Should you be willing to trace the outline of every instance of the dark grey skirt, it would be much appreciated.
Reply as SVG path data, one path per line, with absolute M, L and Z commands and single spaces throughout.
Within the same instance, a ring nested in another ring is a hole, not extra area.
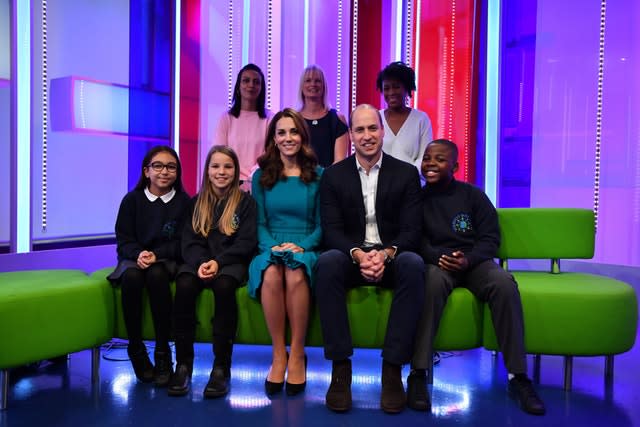
M 121 260 L 118 264 L 113 272 L 106 277 L 111 283 L 113 287 L 119 285 L 121 277 L 127 269 L 132 268 L 142 270 L 138 266 L 136 262 L 131 260 Z M 177 263 L 173 260 L 164 259 L 156 260 L 156 263 L 162 263 L 165 267 L 171 278 L 175 278 L 178 268 Z

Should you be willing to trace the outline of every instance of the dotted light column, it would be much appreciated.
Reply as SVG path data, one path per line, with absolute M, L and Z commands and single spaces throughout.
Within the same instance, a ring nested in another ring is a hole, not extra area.
M 42 177 L 41 200 L 42 205 L 41 220 L 41 227 L 43 232 L 46 231 L 47 225 L 47 147 L 48 125 L 48 84 L 47 61 L 47 0 L 42 0 L 41 14 L 42 24 L 41 32 L 42 36 L 42 63 L 41 67 L 42 81 L 41 79 L 42 99 L 41 111 L 42 117 L 42 158 L 41 171 Z
M 342 36 L 343 14 L 343 4 L 342 0 L 338 0 L 338 11 L 337 24 L 338 28 L 337 41 L 337 58 L 336 81 L 336 97 L 335 104 L 337 109 L 340 110 L 341 106 L 341 99 L 342 77 L 342 60 L 341 62 L 342 54 Z
M 227 21 L 228 28 L 228 68 L 227 72 L 228 76 L 227 80 L 228 86 L 228 108 L 231 108 L 233 97 L 233 87 L 234 89 L 233 80 L 233 33 L 234 29 L 233 20 L 233 0 L 228 0 L 228 23 Z
M 356 94 L 357 72 L 357 60 L 358 28 L 358 0 L 353 0 L 352 23 L 352 33 L 353 37 L 352 44 L 352 62 L 351 85 L 351 112 L 356 106 Z
M 597 106 L 596 129 L 595 165 L 594 182 L 594 204 L 595 228 L 597 232 L 598 223 L 600 176 L 601 143 L 602 127 L 603 84 L 604 66 L 605 52 L 605 34 L 606 12 L 606 0 L 601 0 L 600 23 L 599 46 L 598 80 L 597 89 Z
M 450 139 L 453 137 L 454 111 L 455 67 L 455 38 L 456 16 L 456 1 L 453 0 L 451 4 L 451 25 L 450 23 L 451 33 L 449 47 L 449 84 L 448 115 L 448 135 Z
M 267 107 L 270 111 L 272 107 L 271 105 L 272 101 L 271 97 L 272 77 L 272 54 L 273 16 L 273 0 L 268 0 L 267 21 L 267 56 L 266 99 Z
M 406 11 L 405 20 L 406 24 L 405 39 L 405 44 L 404 61 L 408 66 L 412 67 L 414 62 L 412 53 L 413 41 L 413 15 L 412 0 L 407 0 L 406 5 Z

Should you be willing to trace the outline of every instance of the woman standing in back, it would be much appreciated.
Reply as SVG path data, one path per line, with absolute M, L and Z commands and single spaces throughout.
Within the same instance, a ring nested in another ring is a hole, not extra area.
M 238 156 L 240 163 L 240 178 L 242 189 L 249 191 L 251 187 L 251 176 L 256 167 L 256 160 L 262 154 L 264 147 L 264 140 L 271 115 L 270 111 L 265 108 L 266 94 L 264 75 L 258 66 L 250 63 L 244 66 L 238 74 L 234 88 L 232 104 L 231 108 L 221 116 L 217 125 L 214 141 L 214 145 L 223 145 L 231 147 Z

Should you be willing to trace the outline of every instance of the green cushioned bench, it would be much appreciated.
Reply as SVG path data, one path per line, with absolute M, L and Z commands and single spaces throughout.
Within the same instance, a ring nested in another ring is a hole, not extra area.
M 97 380 L 99 361 L 99 346 L 111 339 L 113 335 L 113 319 L 114 307 L 111 287 L 103 280 L 89 277 L 83 271 L 67 270 L 43 270 L 0 273 L 0 368 L 1 372 L 0 409 L 6 408 L 8 385 L 8 369 L 14 367 L 90 348 L 93 349 L 92 366 L 92 380 Z
M 386 326 L 392 294 L 389 290 L 371 286 L 365 286 L 352 289 L 347 293 L 348 310 L 354 346 L 364 348 L 381 348 L 384 341 Z M 482 346 L 482 305 L 467 289 L 455 289 L 447 304 L 436 341 L 436 348 L 442 350 L 457 350 L 475 348 Z M 241 287 L 237 291 L 239 317 L 236 343 L 271 345 L 271 341 L 260 303 L 249 297 L 246 287 Z M 198 298 L 196 308 L 197 317 L 196 338 L 197 342 L 212 342 L 212 329 L 211 320 L 214 312 L 212 291 L 206 288 Z M 120 288 L 114 288 L 114 337 L 123 338 L 127 337 L 122 315 L 121 294 Z M 317 311 L 313 307 L 307 335 L 307 346 L 322 346 L 322 335 Z M 155 339 L 149 305 L 145 304 L 143 315 L 143 338 L 150 340 Z M 95 271 L 91 276 L 97 280 L 104 280 L 113 268 Z M 172 283 L 172 291 L 175 292 L 175 285 Z
M 585 209 L 513 208 L 497 210 L 503 239 L 498 255 L 504 268 L 508 268 L 508 259 L 550 259 L 550 271 L 511 271 L 518 283 L 523 307 L 525 330 L 525 345 L 528 353 L 536 355 L 534 361 L 534 377 L 539 378 L 540 364 L 540 355 L 563 355 L 565 364 L 564 386 L 568 391 L 571 387 L 572 356 L 605 356 L 605 382 L 610 385 L 613 379 L 613 356 L 630 350 L 634 345 L 638 320 L 637 299 L 634 289 L 626 283 L 605 276 L 560 271 L 560 259 L 589 259 L 593 257 L 595 240 L 594 212 Z M 489 309 L 485 306 L 483 341 L 484 348 L 497 350 L 497 344 Z

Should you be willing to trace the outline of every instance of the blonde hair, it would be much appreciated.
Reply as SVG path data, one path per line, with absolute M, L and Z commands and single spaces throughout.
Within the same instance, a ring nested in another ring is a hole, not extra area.
M 303 70 L 300 78 L 299 89 L 299 98 L 301 102 L 301 106 L 304 107 L 305 103 L 305 98 L 303 92 L 303 86 L 306 79 L 308 75 L 313 74 L 318 74 L 322 78 L 323 84 L 323 90 L 322 103 L 323 107 L 329 109 L 330 107 L 327 101 L 327 92 L 328 90 L 325 75 L 322 69 L 317 65 L 310 65 Z
M 238 158 L 235 152 L 230 147 L 218 145 L 212 147 L 207 156 L 203 173 L 202 184 L 201 188 L 198 194 L 192 219 L 192 226 L 195 232 L 207 238 L 210 231 L 217 227 L 222 234 L 229 236 L 237 231 L 237 224 L 235 220 L 235 212 L 243 196 L 243 194 L 239 187 L 239 176 L 240 170 Z M 223 198 L 217 196 L 209 179 L 208 174 L 209 164 L 214 153 L 221 153 L 226 155 L 232 159 L 235 168 L 234 177 L 229 189 Z M 223 200 L 227 201 L 222 214 L 217 224 L 212 223 L 215 209 Z

